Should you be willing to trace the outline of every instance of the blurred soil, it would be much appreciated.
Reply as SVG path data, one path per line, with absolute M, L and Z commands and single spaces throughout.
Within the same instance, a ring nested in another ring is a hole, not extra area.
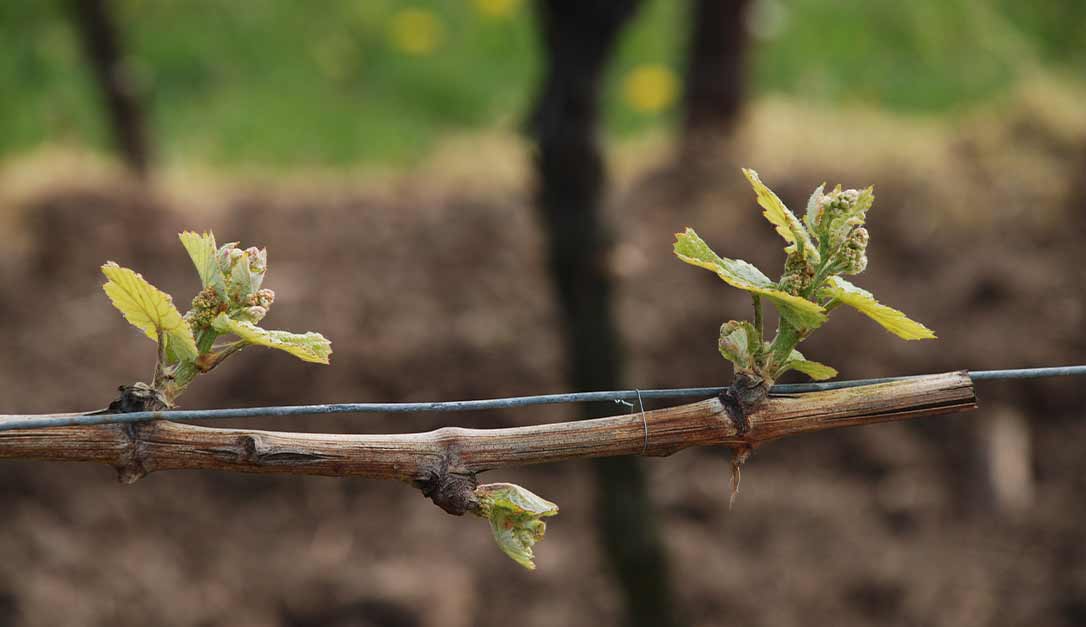
M 145 193 L 115 173 L 58 158 L 6 163 L 0 171 L 0 318 L 9 354 L 0 364 L 0 396 L 6 413 L 72 411 L 107 405 L 117 385 L 151 376 L 152 345 L 122 322 L 101 292 L 97 267 L 108 258 L 134 268 L 185 304 L 197 283 L 175 233 L 212 227 L 220 240 L 267 245 L 270 255 L 269 285 L 279 294 L 267 326 L 324 332 L 335 344 L 331 368 L 250 350 L 192 386 L 185 407 L 481 398 L 564 390 L 560 343 L 520 145 L 472 147 L 466 139 L 415 173 L 364 180 L 254 177 L 222 184 L 178 174 Z M 851 377 L 1086 363 L 1086 287 L 1082 267 L 1086 190 L 1071 183 L 1086 170 L 1086 122 L 1033 107 L 1028 99 L 996 117 L 966 119 L 955 130 L 865 117 L 823 117 L 770 103 L 753 110 L 730 157 L 700 171 L 670 167 L 658 144 L 618 153 L 617 189 L 609 205 L 631 387 L 721 385 L 731 375 L 714 348 L 719 323 L 747 315 L 747 300 L 709 274 L 677 262 L 669 253 L 673 233 L 690 224 L 720 252 L 777 271 L 781 244 L 762 220 L 736 166 L 750 165 L 795 208 L 819 182 L 875 186 L 870 269 L 856 281 L 939 332 L 939 342 L 902 343 L 852 312 L 841 312 L 802 350 Z M 703 449 L 647 461 L 685 613 L 694 625 L 1080 625 L 1086 623 L 1086 408 L 1082 380 L 982 383 L 980 412 L 819 434 L 771 444 L 753 456 L 735 510 L 727 511 L 727 452 Z M 168 472 L 122 487 L 106 467 L 6 461 L 0 464 L 0 625 L 613 625 L 622 613 L 595 545 L 587 461 L 491 473 L 484 480 L 519 482 L 563 507 L 537 551 L 538 571 L 524 572 L 495 549 L 484 521 L 447 516 L 409 487 L 378 481 Z M 576 407 L 511 412 L 248 421 L 249 426 L 313 431 L 410 432 L 451 424 L 491 427 L 577 417 Z

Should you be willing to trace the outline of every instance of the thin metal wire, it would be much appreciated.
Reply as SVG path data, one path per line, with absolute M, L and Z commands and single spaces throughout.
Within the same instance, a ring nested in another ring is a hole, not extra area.
M 642 398 L 641 391 L 638 389 L 634 391 L 637 392 L 644 432 L 644 439 L 643 448 L 640 455 L 644 455 L 647 451 L 649 443 L 649 429 L 647 421 L 647 417 Z
M 328 414 L 371 413 L 447 412 L 522 408 L 529 406 L 586 402 L 614 402 L 639 400 L 643 404 L 643 399 L 672 399 L 716 396 L 725 387 L 698 387 L 691 388 L 611 391 L 553 394 L 494 399 L 438 402 L 377 403 L 350 403 L 199 410 L 179 410 L 117 414 L 72 414 L 0 415 L 0 431 L 60 426 L 91 425 L 140 422 L 163 419 L 179 422 L 256 417 L 278 417 Z M 1022 369 L 977 371 L 968 374 L 975 381 L 1086 375 L 1086 365 Z M 831 382 L 775 385 L 771 394 L 790 394 L 846 388 L 909 379 L 913 376 L 894 377 Z

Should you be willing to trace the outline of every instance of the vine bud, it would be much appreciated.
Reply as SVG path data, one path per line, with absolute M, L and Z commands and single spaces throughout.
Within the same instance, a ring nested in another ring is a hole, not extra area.
M 274 301 L 275 297 L 274 291 L 269 289 L 261 289 L 254 293 L 249 295 L 246 300 L 249 306 L 260 306 L 266 309 L 269 308 Z
M 779 283 L 779 289 L 793 295 L 799 295 L 810 287 L 815 274 L 815 269 L 806 258 L 796 253 L 792 253 L 787 256 L 783 274 Z
M 248 258 L 249 268 L 252 284 L 254 288 L 259 289 L 267 269 L 267 250 L 251 247 L 245 250 Z
M 212 321 L 224 307 L 222 299 L 211 285 L 201 290 L 192 300 L 192 309 L 183 316 L 193 328 L 206 328 L 210 326 Z
M 861 273 L 866 267 L 867 263 L 866 250 L 869 240 L 868 231 L 863 227 L 856 227 L 849 234 L 842 248 L 840 262 L 842 266 L 841 273 L 852 275 Z
M 264 288 L 266 289 L 260 289 L 256 294 L 259 305 L 268 309 L 275 300 L 275 294 L 273 290 Z
M 237 315 L 237 319 L 255 324 L 257 324 L 267 315 L 267 308 L 257 305 L 244 308 Z
M 226 279 L 229 279 L 233 263 L 232 256 L 236 251 L 240 256 L 241 252 L 236 249 L 237 243 L 234 242 L 223 245 L 219 250 L 217 254 L 217 259 L 221 272 Z
M 874 197 L 871 189 L 859 190 L 854 189 L 842 190 L 839 186 L 830 193 L 822 195 L 817 202 L 817 210 L 814 218 L 815 230 L 828 245 L 830 251 L 836 250 L 844 244 L 853 227 L 860 226 L 864 223 L 866 213 L 873 203 Z

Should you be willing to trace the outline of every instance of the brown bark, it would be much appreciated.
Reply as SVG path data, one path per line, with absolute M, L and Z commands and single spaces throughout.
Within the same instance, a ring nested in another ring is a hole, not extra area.
M 750 447 L 790 435 L 843 427 L 937 415 L 975 409 L 976 400 L 971 380 L 965 372 L 950 372 L 867 386 L 767 399 L 749 414 L 750 429 L 741 435 L 735 420 L 717 398 L 664 409 L 592 419 L 500 429 L 470 429 L 451 427 L 416 434 L 315 434 L 204 427 L 167 421 L 0 431 L 0 458 L 97 462 L 116 467 L 124 480 L 135 480 L 153 471 L 190 469 L 394 479 L 422 484 L 443 473 L 470 476 L 486 470 L 575 459 L 637 455 L 666 456 L 692 446 Z

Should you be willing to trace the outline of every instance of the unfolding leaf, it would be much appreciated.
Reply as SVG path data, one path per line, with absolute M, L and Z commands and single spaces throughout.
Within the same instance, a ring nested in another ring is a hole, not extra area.
M 838 372 L 833 368 L 819 362 L 808 360 L 797 350 L 793 350 L 785 364 L 775 375 L 778 376 L 789 370 L 796 370 L 805 374 L 815 380 L 825 380 L 837 376 Z
M 185 231 L 179 235 L 180 240 L 193 261 L 202 283 L 203 287 L 214 287 L 219 296 L 225 298 L 225 281 L 217 259 L 217 248 L 213 232 L 207 232 L 200 234 L 189 231 Z
M 232 319 L 224 313 L 220 313 L 211 324 L 214 329 L 223 334 L 233 334 L 249 344 L 258 345 L 285 351 L 307 362 L 328 364 L 332 351 L 330 342 L 319 333 L 313 332 L 298 334 L 276 330 L 267 330 L 247 322 Z
M 101 268 L 108 281 L 102 286 L 112 303 L 130 323 L 140 329 L 150 338 L 157 341 L 160 331 L 165 341 L 165 348 L 180 360 L 194 361 L 199 353 L 191 330 L 174 305 L 170 296 L 151 285 L 140 274 L 111 262 L 107 262 Z
M 812 220 L 814 226 L 812 232 L 816 234 L 826 251 L 833 251 L 843 244 L 848 235 L 855 227 L 862 226 L 866 218 L 866 214 L 873 204 L 874 198 L 873 188 L 869 187 L 862 190 L 850 189 L 842 190 L 839 184 L 827 196 L 821 209 Z
M 234 255 L 240 255 L 240 249 L 235 253 L 240 242 L 230 242 L 220 246 L 216 254 L 220 270 L 225 279 L 230 276 Z
M 815 189 L 809 198 L 806 208 L 806 212 L 804 218 L 804 222 L 808 230 L 808 234 L 813 234 L 815 230 L 815 219 L 818 208 L 818 203 L 824 192 L 826 183 L 823 183 Z
M 229 276 L 228 292 L 232 301 L 236 303 L 244 303 L 249 295 L 256 291 L 254 278 L 250 268 L 250 259 L 248 251 L 234 250 L 238 252 L 231 259 L 231 268 Z
M 726 282 L 736 287 L 749 291 L 753 288 L 771 288 L 774 284 L 768 277 L 752 264 L 742 260 L 734 260 L 718 256 L 694 230 L 688 227 L 683 233 L 677 233 L 674 251 L 677 256 L 687 263 L 714 271 Z
M 905 340 L 936 339 L 934 332 L 922 324 L 910 319 L 902 312 L 878 302 L 871 293 L 839 277 L 830 277 L 820 293 L 823 298 L 833 298 L 856 309 L 882 326 L 888 331 Z
M 751 371 L 756 363 L 762 350 L 761 339 L 758 332 L 751 323 L 744 321 L 737 321 L 733 320 L 721 325 L 718 347 L 722 356 L 734 364 L 737 371 Z
M 693 229 L 687 228 L 685 232 L 676 234 L 674 253 L 684 262 L 713 271 L 723 280 L 734 287 L 766 297 L 776 306 L 782 317 L 798 328 L 816 328 L 826 321 L 826 317 L 823 308 L 816 303 L 777 289 L 772 281 L 753 265 L 742 260 L 734 260 L 720 257 L 699 237 Z
M 520 565 L 530 570 L 535 570 L 533 545 L 542 539 L 545 533 L 546 525 L 542 518 L 556 515 L 559 511 L 557 505 L 540 497 L 518 485 L 505 483 L 479 485 L 474 491 L 480 505 L 478 515 L 489 519 L 495 540 L 502 551 Z
M 267 248 L 259 249 L 251 246 L 247 251 L 249 258 L 250 282 L 253 294 L 260 290 L 267 270 Z
M 866 218 L 866 214 L 872 206 L 875 198 L 873 189 L 873 185 L 869 187 L 859 190 L 856 200 L 852 206 L 848 216 L 849 219 L 856 220 L 863 222 Z
M 764 210 L 763 215 L 774 225 L 777 232 L 791 245 L 784 250 L 788 252 L 793 252 L 797 246 L 805 258 L 809 258 L 812 262 L 817 264 L 819 260 L 819 254 L 808 233 L 801 222 L 786 206 L 780 198 L 761 181 L 757 173 L 753 170 L 744 168 L 743 172 L 756 193 L 758 203 Z

